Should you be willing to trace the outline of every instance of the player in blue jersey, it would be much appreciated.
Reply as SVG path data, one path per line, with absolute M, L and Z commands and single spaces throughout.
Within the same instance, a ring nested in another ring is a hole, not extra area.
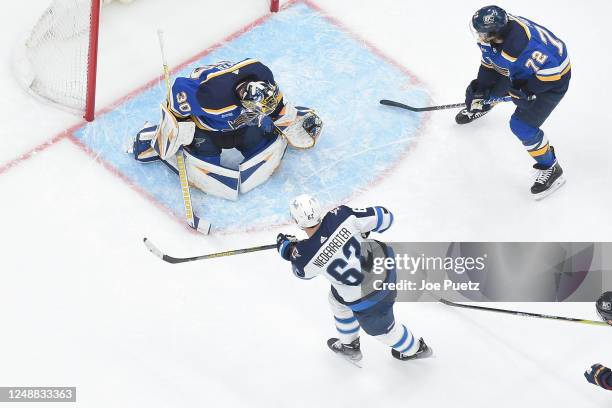
M 330 338 L 327 343 L 331 350 L 356 363 L 362 358 L 359 337 L 360 328 L 390 347 L 394 358 L 405 360 L 426 357 L 433 354 L 422 338 L 418 339 L 404 324 L 396 324 L 393 313 L 396 291 L 390 290 L 380 282 L 388 283 L 396 281 L 395 268 L 387 269 L 381 274 L 373 274 L 371 266 L 373 257 L 394 257 L 392 249 L 377 241 L 364 241 L 362 234 L 385 231 L 393 224 L 393 215 L 383 207 L 371 207 L 363 209 L 353 209 L 341 205 L 324 215 L 316 199 L 308 195 L 300 195 L 290 202 L 290 212 L 295 222 L 309 237 L 299 241 L 292 235 L 278 234 L 276 247 L 283 258 L 291 262 L 293 273 L 300 279 L 311 279 L 319 275 L 325 276 L 331 283 L 329 299 L 339 337 Z
M 612 390 L 612 372 L 609 368 L 599 364 L 593 364 L 584 374 L 584 375 L 588 382 L 601 387 L 607 390 Z M 608 324 L 612 325 L 612 292 L 606 292 L 596 301 L 596 308 L 597 312 L 603 320 L 608 322 Z
M 200 156 L 218 158 L 222 148 L 238 148 L 245 156 L 249 156 L 249 151 L 269 138 L 275 137 L 272 117 L 276 118 L 284 106 L 282 94 L 279 90 L 272 73 L 268 67 L 255 59 L 246 59 L 237 63 L 224 61 L 211 65 L 195 69 L 189 77 L 178 77 L 171 88 L 170 110 L 177 118 L 184 119 L 190 118 L 196 125 L 196 132 L 192 146 L 195 152 Z M 263 114 L 258 116 L 251 115 L 255 112 Z
M 169 97 L 169 111 L 180 122 L 189 121 L 195 123 L 194 135 L 188 145 L 194 155 L 209 162 L 219 164 L 222 149 L 237 148 L 246 157 L 269 139 L 277 137 L 273 130 L 273 118 L 277 118 L 284 106 L 283 97 L 269 68 L 255 59 L 246 59 L 237 63 L 222 61 L 215 64 L 197 68 L 187 77 L 179 77 L 175 79 Z M 150 148 L 150 144 L 144 143 L 143 148 Z M 138 153 L 141 149 L 134 149 Z
M 601 387 L 607 390 L 612 390 L 612 372 L 609 368 L 604 366 L 600 364 L 594 364 L 586 371 L 585 371 L 584 375 L 588 382 Z
M 554 150 L 541 128 L 542 125 L 564 96 L 568 88 L 571 75 L 571 66 L 567 49 L 564 43 L 548 29 L 527 19 L 506 13 L 502 8 L 495 6 L 487 6 L 478 10 L 472 18 L 471 27 L 477 39 L 482 55 L 477 78 L 470 83 L 466 91 L 466 108 L 459 112 L 456 117 L 457 124 L 469 123 L 489 112 L 493 105 L 482 103 L 490 98 L 505 96 L 509 94 L 516 105 L 516 109 L 510 120 L 510 128 L 535 160 L 536 178 L 530 190 L 535 199 L 541 199 L 553 192 L 564 184 L 563 171 L 557 160 Z
M 321 131 L 322 122 L 312 109 L 301 107 L 295 107 L 286 103 L 270 69 L 255 59 L 248 58 L 236 63 L 225 61 L 197 68 L 187 77 L 176 78 L 166 99 L 161 106 L 161 119 L 159 125 L 146 124 L 138 133 L 133 144 L 134 157 L 140 162 L 149 162 L 161 160 L 177 172 L 177 153 L 184 153 L 187 172 L 190 184 L 209 194 L 232 200 L 265 182 L 279 166 L 288 146 L 304 149 L 313 147 Z M 236 149 L 244 156 L 237 169 L 221 163 L 222 149 Z

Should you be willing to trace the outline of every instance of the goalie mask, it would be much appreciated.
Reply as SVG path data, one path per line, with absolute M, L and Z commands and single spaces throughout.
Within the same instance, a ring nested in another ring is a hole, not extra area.
M 320 223 L 322 218 L 321 208 L 317 200 L 313 197 L 307 194 L 302 194 L 293 199 L 290 204 L 290 212 L 293 219 L 301 229 L 313 227 Z
M 606 292 L 597 300 L 596 307 L 597 311 L 601 318 L 606 321 L 612 321 L 612 292 Z
M 274 112 L 279 102 L 279 92 L 278 87 L 267 82 L 259 81 L 254 82 L 250 82 L 245 85 L 241 100 L 242 104 L 245 109 L 265 115 L 269 115 Z

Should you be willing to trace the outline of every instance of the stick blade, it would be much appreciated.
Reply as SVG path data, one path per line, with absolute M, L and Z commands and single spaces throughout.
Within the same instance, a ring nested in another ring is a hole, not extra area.
M 163 260 L 164 259 L 164 255 L 147 237 L 143 238 L 143 241 L 148 250 L 152 253 L 157 257 Z
M 414 112 L 419 112 L 423 111 L 423 108 L 418 108 L 407 105 L 399 102 L 383 99 L 384 100 L 380 100 L 380 104 L 388 106 L 396 107 L 408 110 Z
M 148 238 L 144 238 L 143 241 L 148 250 L 152 253 L 157 257 L 168 263 L 174 264 L 186 262 L 192 259 L 188 258 L 176 258 L 165 254 L 154 245 Z

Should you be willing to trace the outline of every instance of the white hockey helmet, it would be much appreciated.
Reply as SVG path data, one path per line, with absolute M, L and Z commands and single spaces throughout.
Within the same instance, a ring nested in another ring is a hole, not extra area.
M 302 194 L 293 199 L 290 204 L 290 212 L 293 219 L 301 229 L 315 226 L 321 222 L 322 218 L 322 213 L 320 205 L 315 198 L 307 194 Z

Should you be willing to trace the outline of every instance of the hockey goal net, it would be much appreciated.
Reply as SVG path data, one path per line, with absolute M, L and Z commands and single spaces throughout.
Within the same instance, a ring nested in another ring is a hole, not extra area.
M 86 120 L 90 121 L 94 118 L 98 31 L 100 8 L 100 0 L 52 0 L 18 49 L 14 63 L 18 77 L 33 94 L 72 111 L 82 113 Z
M 14 63 L 18 78 L 31 93 L 55 104 L 81 114 L 89 121 L 94 120 L 98 37 L 101 0 L 53 0 L 17 50 Z M 279 8 L 279 0 L 270 0 L 270 10 L 275 13 Z

